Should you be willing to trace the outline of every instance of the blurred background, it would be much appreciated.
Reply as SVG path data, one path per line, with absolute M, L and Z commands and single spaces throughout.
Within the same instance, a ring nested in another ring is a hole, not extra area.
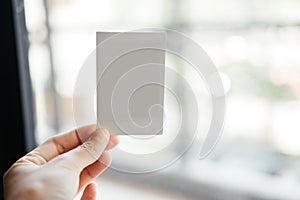
M 25 12 L 30 44 L 29 53 L 30 70 L 34 92 L 37 142 L 42 142 L 48 137 L 59 132 L 65 131 L 77 126 L 74 121 L 72 104 L 74 84 L 80 68 L 85 60 L 96 47 L 96 31 L 107 30 L 129 30 L 150 27 L 161 27 L 176 30 L 183 33 L 198 43 L 208 54 L 220 72 L 224 73 L 224 83 L 226 91 L 226 120 L 223 135 L 213 152 L 204 161 L 197 158 L 204 136 L 199 136 L 187 153 L 173 165 L 163 170 L 150 174 L 139 175 L 125 174 L 111 169 L 98 179 L 100 199 L 197 199 L 201 200 L 230 199 L 247 200 L 258 199 L 287 200 L 300 199 L 300 72 L 300 1 L 296 0 L 165 0 L 133 0 L 129 1 L 113 0 L 25 0 Z M 169 54 L 166 62 L 186 77 L 202 99 L 198 102 L 201 109 L 201 128 L 206 129 L 210 122 L 207 116 L 211 116 L 211 107 L 207 90 L 203 85 L 193 84 L 198 83 L 188 65 Z M 124 138 L 120 138 L 124 149 L 131 144 Z M 185 89 L 178 87 L 175 80 L 173 86 L 179 92 Z M 134 168 L 135 163 L 124 163 Z

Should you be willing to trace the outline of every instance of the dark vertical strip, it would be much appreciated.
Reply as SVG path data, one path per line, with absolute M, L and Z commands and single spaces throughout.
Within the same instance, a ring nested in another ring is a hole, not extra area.
M 0 65 L 1 69 L 0 88 L 1 97 L 0 100 L 1 114 L 0 121 L 0 141 L 1 161 L 0 163 L 1 177 L 4 173 L 17 159 L 25 154 L 27 150 L 35 145 L 33 134 L 34 134 L 33 125 L 32 96 L 28 66 L 28 50 L 27 33 L 25 27 L 25 22 L 23 5 L 23 1 L 14 2 L 10 0 L 1 0 L 0 7 L 0 36 L 1 41 L 0 45 L 1 53 Z M 3 199 L 3 185 L 1 180 L 1 199 Z

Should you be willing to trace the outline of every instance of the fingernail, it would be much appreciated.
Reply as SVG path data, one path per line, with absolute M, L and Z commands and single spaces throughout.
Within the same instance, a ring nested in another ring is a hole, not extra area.
M 98 128 L 96 131 L 96 133 L 101 135 L 102 136 L 103 136 L 108 139 L 110 136 L 109 131 L 105 128 Z
M 97 160 L 106 147 L 109 140 L 109 136 L 110 136 L 107 129 L 102 128 L 98 128 L 88 139 L 88 140 L 84 142 L 81 146 L 82 147 L 86 149 L 95 160 Z

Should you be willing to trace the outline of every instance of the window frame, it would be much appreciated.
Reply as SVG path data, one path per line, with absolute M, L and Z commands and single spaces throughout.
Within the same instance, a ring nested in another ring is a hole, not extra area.
M 23 0 L 2 0 L 0 8 L 1 20 L 0 26 L 2 27 L 1 30 L 0 35 L 3 41 L 1 45 L 2 59 L 2 72 L 3 76 L 0 80 L 0 86 L 2 94 L 2 97 L 0 101 L 2 106 L 1 111 L 1 138 L 0 142 L 1 146 L 1 162 L 0 166 L 2 176 L 9 167 L 19 158 L 36 146 L 34 131 L 34 117 L 33 100 L 28 60 L 28 40 L 26 27 L 25 23 L 24 4 Z M 1 180 L 1 194 L 3 199 L 3 184 Z

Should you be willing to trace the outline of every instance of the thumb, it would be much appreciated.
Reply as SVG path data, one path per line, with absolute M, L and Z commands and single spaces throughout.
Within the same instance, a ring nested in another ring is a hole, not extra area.
M 63 157 L 62 162 L 68 166 L 69 167 L 70 167 L 74 166 L 74 170 L 78 170 L 81 171 L 86 167 L 96 161 L 101 155 L 104 151 L 109 141 L 110 134 L 109 133 L 107 129 L 103 128 L 99 128 L 81 145 L 74 149 L 66 153 Z

